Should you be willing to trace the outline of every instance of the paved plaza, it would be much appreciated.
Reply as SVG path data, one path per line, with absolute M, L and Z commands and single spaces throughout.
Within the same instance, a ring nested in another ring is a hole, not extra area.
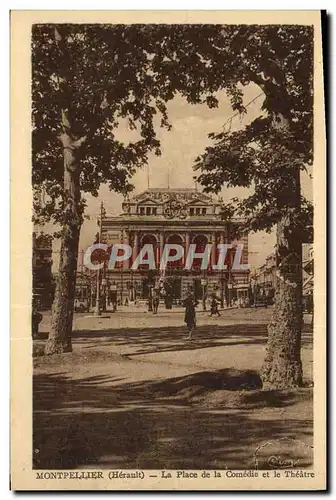
M 34 357 L 34 467 L 41 468 L 105 467 L 112 468 L 185 468 L 249 468 L 253 466 L 256 448 L 269 440 L 291 439 L 301 459 L 301 466 L 309 465 L 312 440 L 312 328 L 308 317 L 304 327 L 302 353 L 305 387 L 297 391 L 262 391 L 258 374 L 264 355 L 271 309 L 239 309 L 223 310 L 220 317 L 210 317 L 208 312 L 198 311 L 197 316 L 197 328 L 191 341 L 187 339 L 182 309 L 160 310 L 157 316 L 142 309 L 122 307 L 114 314 L 110 312 L 98 318 L 88 314 L 75 314 L 72 354 Z M 46 313 L 41 324 L 41 338 L 34 341 L 35 355 L 41 352 L 50 324 L 50 315 Z

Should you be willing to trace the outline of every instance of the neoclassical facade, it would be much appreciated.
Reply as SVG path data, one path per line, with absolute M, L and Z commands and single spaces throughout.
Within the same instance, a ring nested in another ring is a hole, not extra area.
M 164 246 L 167 242 L 184 246 L 184 257 L 176 262 L 168 263 L 163 279 L 171 281 L 175 302 L 182 301 L 188 290 L 193 289 L 196 298 L 200 299 L 206 286 L 206 295 L 215 294 L 222 299 L 234 298 L 240 294 L 247 295 L 249 270 L 229 270 L 234 258 L 233 251 L 227 256 L 228 270 L 216 271 L 211 268 L 218 258 L 218 251 L 213 244 L 208 270 L 201 270 L 201 259 L 195 259 L 190 270 L 185 270 L 185 259 L 191 243 L 196 244 L 196 252 L 202 252 L 207 244 L 232 243 L 235 235 L 230 235 L 230 224 L 220 216 L 220 204 L 213 201 L 211 197 L 199 192 L 195 189 L 169 189 L 151 188 L 129 199 L 125 199 L 122 206 L 123 212 L 119 216 L 113 217 L 106 216 L 101 223 L 102 242 L 111 245 L 118 243 L 129 244 L 132 248 L 132 259 L 118 264 L 114 270 L 105 269 L 105 279 L 108 284 L 117 284 L 119 296 L 123 299 L 147 299 L 150 285 L 161 277 L 159 266 Z M 131 270 L 132 263 L 143 246 L 148 243 L 153 245 L 156 264 L 156 270 L 149 270 L 147 265 L 140 265 L 138 270 Z M 248 238 L 244 235 L 237 243 L 242 243 L 243 247 L 241 263 L 248 264 Z M 240 224 L 238 219 L 233 222 Z

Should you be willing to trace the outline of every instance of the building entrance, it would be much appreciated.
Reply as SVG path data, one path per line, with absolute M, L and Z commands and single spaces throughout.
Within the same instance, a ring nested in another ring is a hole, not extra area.
M 172 290 L 173 298 L 176 299 L 180 299 L 181 297 L 181 278 L 179 277 L 175 277 L 173 278 L 172 279 Z
M 201 279 L 195 279 L 194 282 L 194 295 L 196 300 L 202 300 L 203 296 L 203 291 L 201 281 Z
M 142 289 L 141 298 L 144 299 L 148 299 L 149 297 L 150 292 L 151 280 L 147 278 L 144 278 L 142 282 Z

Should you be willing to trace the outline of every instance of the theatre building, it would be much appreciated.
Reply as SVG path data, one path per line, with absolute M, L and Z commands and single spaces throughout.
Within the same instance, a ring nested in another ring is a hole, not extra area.
M 170 189 L 152 188 L 123 202 L 122 208 L 123 212 L 118 216 L 111 217 L 107 215 L 102 219 L 101 241 L 109 245 L 120 243 L 129 244 L 132 248 L 132 258 L 127 261 L 118 263 L 113 271 L 106 265 L 102 273 L 102 282 L 105 287 L 117 286 L 119 300 L 130 301 L 147 299 L 151 288 L 160 280 L 169 285 L 175 303 L 179 303 L 191 289 L 197 299 L 214 294 L 224 303 L 242 297 L 247 297 L 249 270 L 231 269 L 234 258 L 235 249 L 228 251 L 226 262 L 228 270 L 215 270 L 211 267 L 217 262 L 219 251 L 214 245 L 224 243 L 243 244 L 240 263 L 248 265 L 248 235 L 236 237 L 232 232 L 232 222 L 239 225 L 239 220 L 223 220 L 221 213 L 221 206 L 210 197 L 194 189 Z M 191 243 L 196 244 L 196 252 L 203 252 L 207 243 L 212 245 L 208 268 L 201 270 L 201 259 L 195 259 L 190 270 L 185 269 L 185 260 Z M 159 270 L 164 245 L 168 243 L 182 245 L 184 249 L 184 257 L 174 262 L 168 262 L 165 273 Z M 156 270 L 150 270 L 148 264 L 141 264 L 137 270 L 131 270 L 132 263 L 138 255 L 140 250 L 146 244 L 153 245 L 156 264 Z

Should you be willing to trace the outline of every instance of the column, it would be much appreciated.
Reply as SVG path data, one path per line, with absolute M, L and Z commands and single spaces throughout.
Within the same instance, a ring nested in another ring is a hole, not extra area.
M 214 232 L 212 233 L 211 242 L 212 245 L 211 250 L 211 269 L 216 263 L 216 232 Z
M 139 251 L 139 236 L 138 231 L 134 231 L 133 243 L 132 258 L 132 262 L 133 264 L 135 260 L 138 255 Z
M 232 297 L 233 275 L 232 268 L 234 257 L 234 251 L 231 247 L 229 250 L 228 248 L 228 261 L 227 263 L 228 267 L 226 273 L 227 278 L 226 281 L 226 293 L 227 305 L 231 308 L 232 302 L 233 295 Z M 227 224 L 225 233 L 226 241 L 227 245 L 232 243 L 232 234 L 230 230 L 230 226 L 229 228 Z
M 224 286 L 225 286 L 224 279 L 224 272 L 222 268 L 221 271 L 220 288 L 220 292 L 221 306 L 223 309 L 224 305 L 224 297 L 225 293 Z M 220 244 L 225 244 L 225 239 L 226 239 L 224 231 L 221 231 L 220 234 Z
M 221 238 L 223 238 L 223 243 L 230 244 L 231 242 L 231 238 L 229 232 L 228 227 L 226 224 L 225 228 L 221 234 Z M 232 253 L 230 249 L 228 249 L 227 254 L 228 267 L 232 264 L 233 260 L 232 259 Z
M 158 262 L 158 266 L 159 268 L 160 264 L 163 252 L 164 242 L 164 234 L 161 230 L 159 236 L 159 251 L 158 255 L 159 257 Z
M 223 229 L 223 232 L 221 232 L 221 236 L 222 236 L 224 241 L 222 242 L 226 243 L 229 243 L 228 238 L 229 234 L 228 236 L 228 229 L 226 224 L 224 231 Z
M 125 231 L 127 230 L 123 231 L 124 236 L 123 241 L 123 243 L 129 245 L 129 231 Z M 124 269 L 129 269 L 130 265 L 130 261 L 128 258 L 127 260 L 122 262 L 122 265 Z
M 190 232 L 186 232 L 185 235 L 185 250 L 183 262 L 183 265 L 185 265 L 188 252 L 189 252 L 190 242 Z

